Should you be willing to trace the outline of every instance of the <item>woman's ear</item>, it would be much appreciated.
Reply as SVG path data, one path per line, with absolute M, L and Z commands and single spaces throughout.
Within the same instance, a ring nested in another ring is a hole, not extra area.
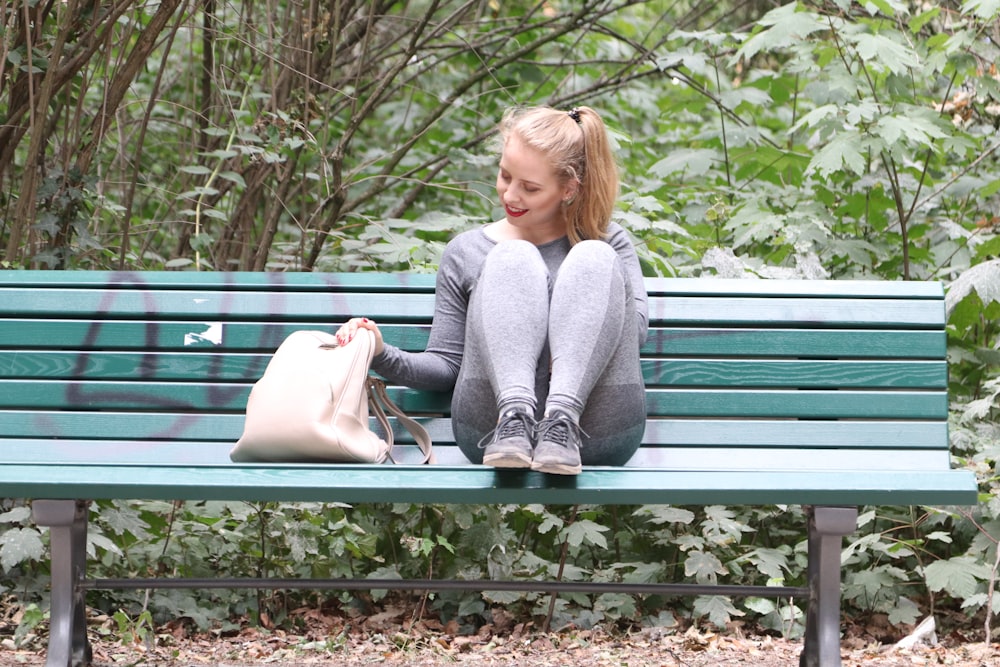
M 562 201 L 564 205 L 568 205 L 574 201 L 578 195 L 579 191 L 579 182 L 575 179 L 571 179 L 567 183 L 563 193 Z

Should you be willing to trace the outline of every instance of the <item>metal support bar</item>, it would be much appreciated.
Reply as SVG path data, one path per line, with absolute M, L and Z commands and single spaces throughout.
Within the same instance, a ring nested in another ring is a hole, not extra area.
M 119 590 L 124 589 L 188 589 L 192 588 L 255 589 L 366 590 L 382 589 L 418 591 L 511 591 L 565 593 L 586 593 L 599 594 L 611 592 L 631 594 L 655 594 L 673 596 L 708 595 L 723 595 L 737 597 L 808 597 L 809 589 L 804 587 L 680 584 L 638 584 L 603 582 L 557 581 L 467 580 L 353 579 L 216 578 L 193 578 L 187 579 L 148 578 L 144 579 L 101 579 L 80 581 L 80 587 L 87 589 Z
M 840 640 L 841 559 L 842 537 L 855 532 L 858 513 L 857 507 L 810 507 L 809 511 L 808 530 L 808 581 L 810 592 L 803 651 L 800 657 L 800 667 L 841 667 Z
M 89 502 L 80 500 L 43 500 L 32 501 L 32 515 L 36 525 L 49 527 L 51 560 L 50 631 L 46 667 L 72 667 L 91 664 L 92 652 L 86 632 L 86 609 L 83 589 L 78 586 L 85 576 L 87 528 Z

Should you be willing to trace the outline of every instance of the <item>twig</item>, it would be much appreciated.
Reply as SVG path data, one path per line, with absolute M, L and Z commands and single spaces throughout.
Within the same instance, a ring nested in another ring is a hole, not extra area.
M 548 611 L 545 620 L 541 629 L 543 633 L 549 632 L 557 598 L 557 593 L 551 591 Z M 568 534 L 562 543 L 559 567 L 555 581 L 562 581 L 568 552 Z M 566 525 L 567 528 L 575 523 L 578 513 L 579 505 L 574 505 L 571 516 Z

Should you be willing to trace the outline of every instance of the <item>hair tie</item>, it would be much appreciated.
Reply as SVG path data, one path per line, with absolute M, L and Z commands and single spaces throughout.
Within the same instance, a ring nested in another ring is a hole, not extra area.
M 579 109 L 574 107 L 566 113 L 578 124 L 581 124 L 581 117 Z

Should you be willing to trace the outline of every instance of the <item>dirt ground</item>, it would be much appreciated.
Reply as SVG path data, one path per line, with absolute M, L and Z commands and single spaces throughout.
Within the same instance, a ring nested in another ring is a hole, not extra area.
M 478 636 L 455 636 L 422 628 L 417 631 L 339 635 L 336 639 L 247 631 L 233 637 L 204 636 L 178 639 L 164 632 L 125 644 L 119 639 L 94 642 L 94 665 L 162 665 L 166 667 L 227 667 L 312 665 L 445 667 L 451 665 L 557 667 L 798 667 L 802 643 L 769 637 L 747 637 L 736 631 L 718 634 L 690 629 L 682 634 L 655 629 L 614 635 L 598 630 L 540 634 L 515 631 L 504 637 L 482 634 Z M 889 645 L 857 645 L 862 642 L 845 640 L 842 646 L 843 667 L 907 667 L 915 665 L 950 665 L 956 667 L 1000 667 L 1000 644 L 940 642 L 933 646 L 922 644 L 909 649 L 896 649 Z M 44 637 L 32 637 L 19 649 L 10 638 L 4 640 L 0 649 L 0 667 L 44 665 Z

